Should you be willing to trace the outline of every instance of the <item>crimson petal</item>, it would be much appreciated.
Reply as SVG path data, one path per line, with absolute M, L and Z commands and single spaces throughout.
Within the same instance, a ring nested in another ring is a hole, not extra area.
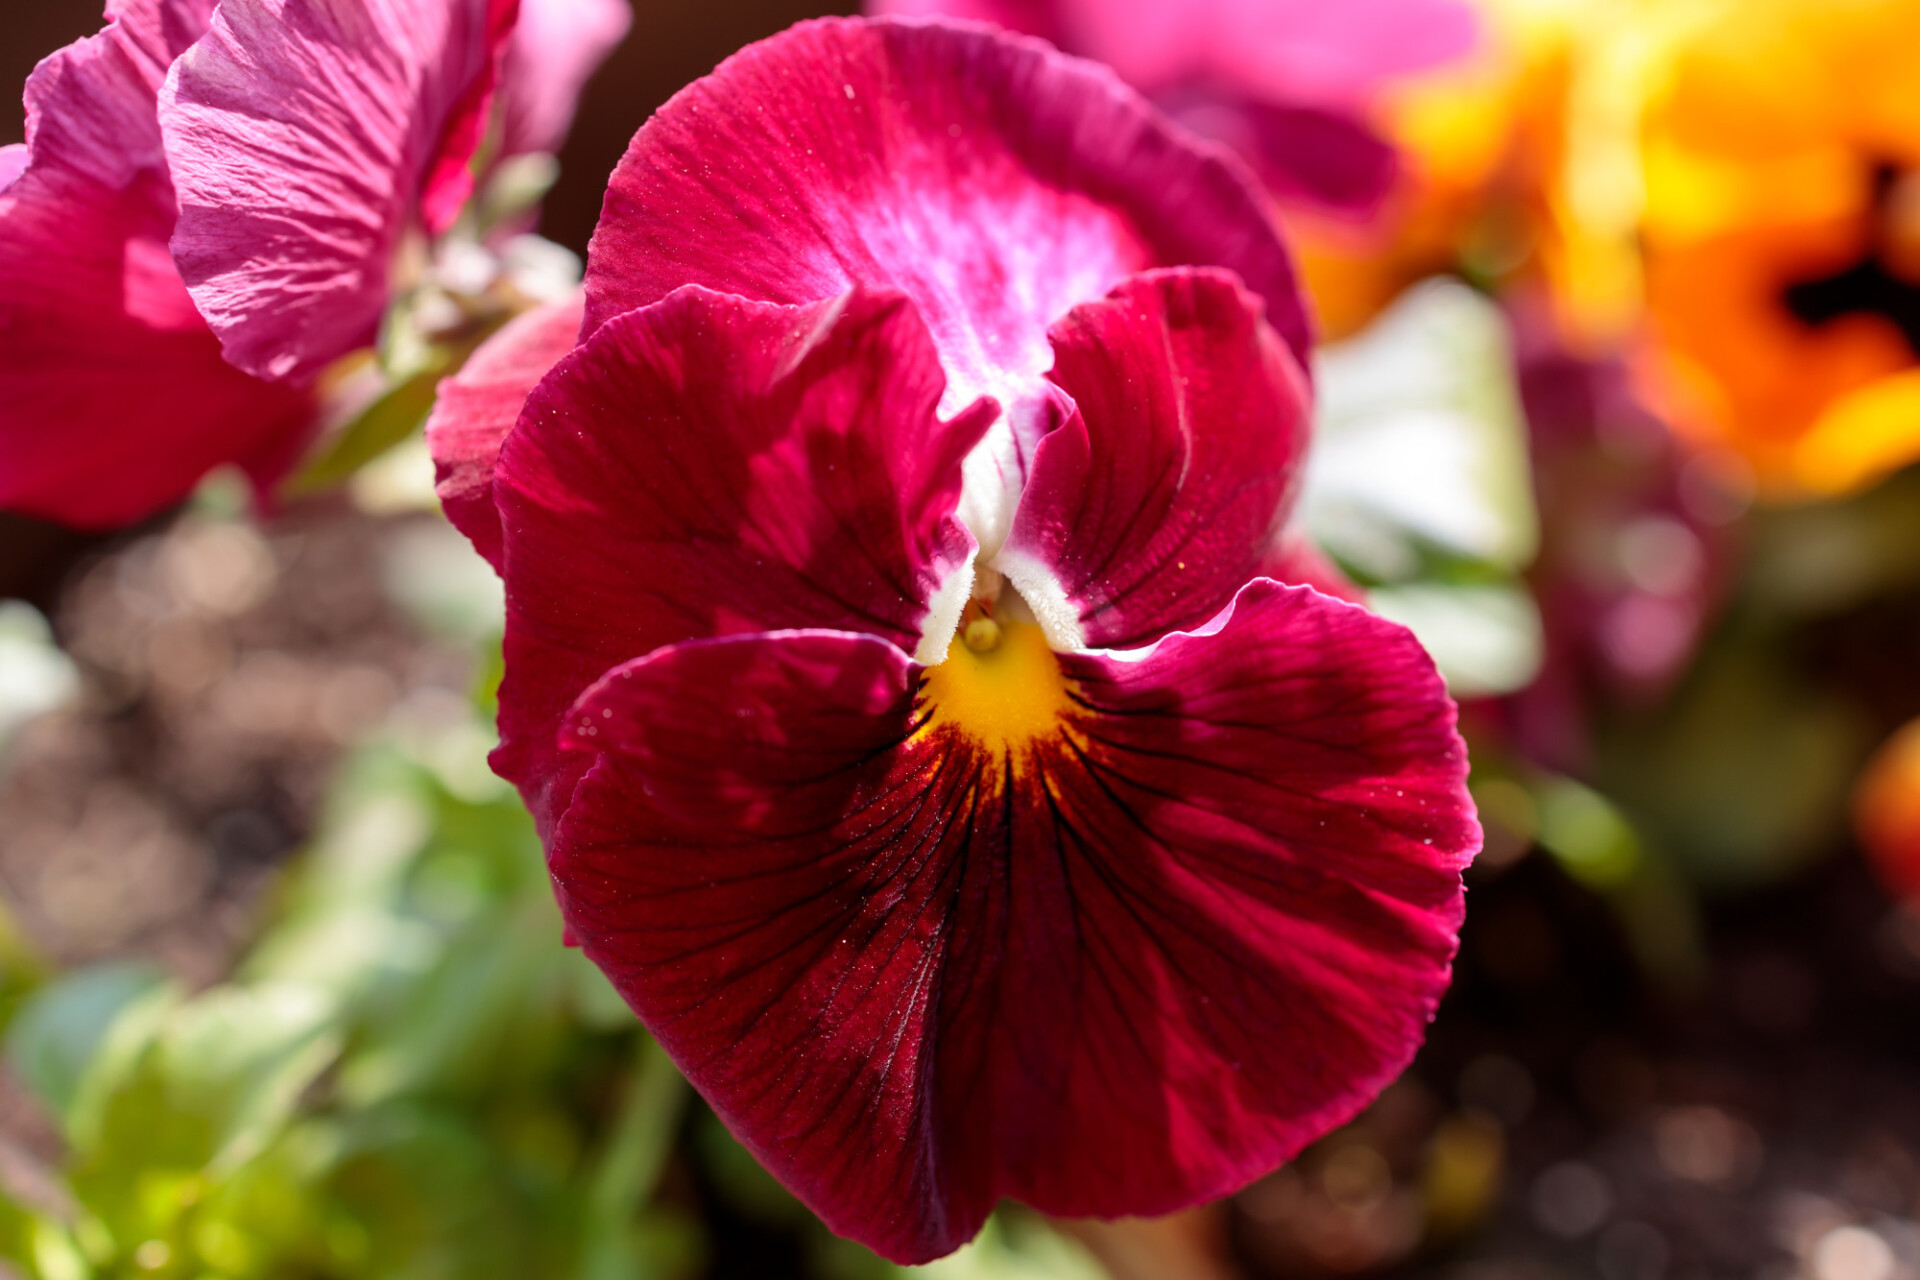
M 1050 624 L 1055 591 L 1077 616 L 1078 635 L 1053 635 L 1057 646 L 1134 647 L 1207 621 L 1256 575 L 1287 514 L 1309 435 L 1308 393 L 1299 366 L 1263 320 L 1261 303 L 1218 269 L 1173 269 L 1133 277 L 1105 299 L 1076 308 L 1051 334 L 1057 362 L 1050 376 L 1079 406 L 1075 416 L 1040 442 L 1000 565 Z
M 689 282 L 770 302 L 801 303 L 838 295 L 855 283 L 898 288 L 915 301 L 933 334 L 951 382 L 949 410 L 989 394 L 1008 407 L 1007 442 L 995 444 L 995 464 L 1013 490 L 1034 442 L 1053 424 L 1042 376 L 1052 360 L 1046 329 L 1055 319 L 1140 270 L 1162 265 L 1217 264 L 1234 270 L 1267 302 L 1272 322 L 1304 360 L 1311 335 L 1289 256 L 1256 185 L 1234 157 L 1175 128 L 1104 68 L 982 26 L 899 20 L 821 19 L 749 47 L 676 96 L 641 129 L 614 174 L 589 256 L 587 330 Z
M 973 539 L 952 515 L 960 495 L 960 464 L 998 410 L 988 401 L 944 422 L 935 416 L 945 383 L 931 340 L 909 302 L 899 294 L 861 290 L 802 308 L 756 303 L 692 287 L 605 324 L 536 389 L 501 454 L 492 479 L 504 537 L 508 610 L 497 769 L 522 787 L 543 827 L 565 804 L 574 780 L 553 746 L 559 719 L 576 696 L 609 668 L 659 646 L 698 637 L 802 625 L 860 629 L 912 651 L 941 589 L 968 586 Z M 950 602 L 949 636 L 964 594 Z
M 491 100 L 499 55 L 512 30 L 519 0 L 222 0 L 207 34 L 179 61 L 161 98 L 160 119 L 182 210 L 171 247 L 188 287 L 235 365 L 264 377 L 304 377 L 372 338 L 387 300 L 389 263 L 417 215 L 429 232 L 443 231 L 471 188 L 470 165 Z
M 533 389 L 562 358 L 574 349 L 583 311 L 583 298 L 577 292 L 565 301 L 546 305 L 517 317 L 479 347 L 459 372 L 440 383 L 425 435 L 436 464 L 436 491 L 448 520 L 472 541 L 477 550 L 498 571 L 502 567 L 500 519 L 492 496 L 493 474 L 499 451 Z
M 207 0 L 131 0 L 111 7 L 109 27 L 46 58 L 26 86 L 28 145 L 8 150 L 12 180 L 0 186 L 0 384 L 0 506 L 87 529 L 133 523 L 183 498 L 206 471 L 224 462 L 240 462 L 264 485 L 292 464 L 313 422 L 309 398 L 257 381 L 229 365 L 189 297 L 167 252 L 175 209 L 155 113 L 156 97 L 170 62 L 205 29 Z
M 570 929 L 741 1139 L 833 1227 L 902 1262 L 929 1259 L 964 1242 L 1003 1195 L 1067 1216 L 1157 1213 L 1227 1192 L 1266 1172 L 1360 1108 L 1409 1062 L 1447 980 L 1463 904 L 1460 873 L 1479 843 L 1451 706 L 1430 662 L 1406 630 L 1310 590 L 1261 581 L 1204 629 L 1129 655 L 1074 654 L 1059 659 L 1075 700 L 1058 733 L 1014 761 L 918 706 L 920 671 L 895 647 L 866 636 L 816 631 L 722 638 L 666 648 L 609 673 L 569 713 L 565 741 L 594 764 L 554 837 L 552 865 Z

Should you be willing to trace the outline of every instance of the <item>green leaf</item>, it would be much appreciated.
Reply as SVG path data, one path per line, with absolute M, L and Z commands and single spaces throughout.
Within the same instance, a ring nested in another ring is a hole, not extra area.
M 426 367 L 387 391 L 337 434 L 323 453 L 308 463 L 284 485 L 288 496 L 303 496 L 334 487 L 421 428 L 434 403 L 438 384 L 454 364 L 451 353 L 436 352 Z
M 652 1038 L 643 1034 L 637 1037 L 637 1053 L 618 1118 L 596 1170 L 589 1195 L 588 1210 L 592 1222 L 606 1227 L 624 1229 L 652 1193 L 670 1151 L 687 1093 L 686 1083 L 670 1059 Z
M 137 1017 L 149 1016 L 154 999 L 167 989 L 166 976 L 149 965 L 115 964 L 81 971 L 58 980 L 27 1000 L 8 1033 L 5 1047 L 9 1063 L 34 1095 L 60 1120 L 71 1141 L 88 1088 L 111 1087 L 112 1081 L 89 1079 L 116 1025 L 131 1011 Z
M 180 1112 L 207 1119 L 212 1142 L 206 1160 L 217 1171 L 250 1160 L 292 1117 L 302 1092 L 337 1058 L 341 1037 L 334 1020 L 338 1005 L 324 990 L 303 984 L 275 983 L 248 988 L 218 987 L 181 1006 L 161 1037 L 159 1066 L 165 1077 L 170 1104 Z

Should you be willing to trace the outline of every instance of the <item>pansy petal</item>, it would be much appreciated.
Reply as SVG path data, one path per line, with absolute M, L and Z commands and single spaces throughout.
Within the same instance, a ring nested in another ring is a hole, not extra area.
M 1141 89 L 1154 94 L 1205 83 L 1276 103 L 1356 107 L 1393 78 L 1444 64 L 1469 52 L 1479 39 L 1479 25 L 1473 8 L 1460 0 L 1187 0 L 869 0 L 869 12 L 982 19 L 1048 39 L 1068 50 L 1110 64 Z
M 1305 528 L 1296 522 L 1281 533 L 1261 560 L 1256 576 L 1291 585 L 1306 585 L 1341 600 L 1365 606 L 1368 596 L 1313 540 Z
M 1043 376 L 1052 359 L 1046 329 L 1076 304 L 1099 297 L 1126 276 L 1160 265 L 1215 264 L 1234 270 L 1268 305 L 1271 321 L 1304 359 L 1310 330 L 1289 256 L 1255 183 L 1235 158 L 1175 128 L 1105 69 L 981 26 L 895 20 L 820 19 L 747 48 L 675 97 L 640 130 L 613 176 L 589 257 L 587 328 L 690 282 L 758 299 L 795 304 L 838 295 L 854 283 L 897 288 L 913 299 L 931 329 L 949 378 L 948 411 L 990 394 L 1008 409 L 988 455 L 1005 489 L 1016 491 L 1032 446 L 1055 422 Z M 1006 531 L 976 527 L 989 554 Z M 717 163 L 725 156 L 752 156 L 751 164 Z
M 699 637 L 799 625 L 863 630 L 913 652 L 932 613 L 948 611 L 940 644 L 951 634 L 971 578 L 972 539 L 952 515 L 960 490 L 960 465 L 997 409 L 988 401 L 943 422 L 935 415 L 945 382 L 926 328 L 902 295 L 861 290 L 803 308 L 756 303 L 693 287 L 605 324 L 536 389 L 500 456 L 493 480 L 504 536 L 508 611 L 497 769 L 524 789 L 542 821 L 564 806 L 572 780 L 550 776 L 558 720 L 575 697 L 608 668 L 662 645 Z
M 508 48 L 500 86 L 503 155 L 557 151 L 569 131 L 580 93 L 593 73 L 627 35 L 633 17 L 627 0 L 521 0 L 519 20 Z
M 172 245 L 181 272 L 233 364 L 266 377 L 305 377 L 372 337 L 387 299 L 389 263 L 419 210 L 430 232 L 444 228 L 471 184 L 468 161 L 479 142 L 501 48 L 510 33 L 518 0 L 222 0 L 208 33 L 177 64 L 163 93 L 159 116 L 182 210 Z
M 501 530 L 493 495 L 493 474 L 499 452 L 533 389 L 559 361 L 574 349 L 583 311 L 583 300 L 578 292 L 566 301 L 548 304 L 517 317 L 484 343 L 457 373 L 441 382 L 425 434 L 436 465 L 436 491 L 446 515 L 497 571 L 501 568 Z
M 1173 118 L 1194 131 L 1229 146 L 1248 159 L 1273 196 L 1290 204 L 1302 204 L 1361 221 L 1377 213 L 1392 189 L 1401 167 L 1394 146 L 1351 112 L 1312 105 L 1275 102 L 1212 90 L 1165 95 L 1156 100 Z
M 1056 647 L 1134 647 L 1211 619 L 1257 572 L 1284 521 L 1308 438 L 1308 393 L 1299 366 L 1263 319 L 1261 303 L 1218 269 L 1172 269 L 1131 278 L 1103 300 L 1078 307 L 1052 332 L 1057 361 L 1050 377 L 1077 405 L 1077 414 L 1041 442 L 999 566 L 1038 613 Z
M 1062 42 L 1058 0 L 869 0 L 864 11 L 874 15 L 926 18 L 944 18 L 992 23 L 1016 32 L 1038 36 L 1057 44 Z
M 946 1253 L 976 1231 L 987 1210 L 976 1185 L 959 1204 L 943 1168 L 936 1082 L 940 976 L 972 800 L 983 799 L 973 763 L 920 756 L 927 773 L 913 778 L 891 760 L 913 721 L 913 666 L 898 648 L 866 635 L 808 631 L 701 641 L 670 647 L 614 671 L 581 700 L 565 730 L 592 769 L 551 846 L 550 864 L 571 934 L 610 978 L 738 1137 L 835 1230 L 904 1262 Z
M 1225 85 L 1271 101 L 1358 108 L 1393 78 L 1444 64 L 1472 51 L 1480 35 L 1474 8 L 1460 0 L 1188 0 L 1057 0 L 1057 18 L 1067 46 L 1109 63 L 1131 82 L 1151 91 L 1197 82 Z
M 1354 1113 L 1409 1062 L 1446 983 L 1463 906 L 1460 872 L 1479 843 L 1452 708 L 1430 663 L 1405 630 L 1306 589 L 1256 582 L 1204 630 L 1131 655 L 1066 654 L 1059 661 L 1072 700 L 1055 733 L 1009 755 L 947 720 L 903 654 L 868 637 L 809 631 L 671 646 L 610 673 L 568 715 L 567 743 L 595 763 L 554 839 L 552 865 L 570 928 L 735 1132 L 834 1228 L 900 1261 L 926 1260 L 962 1243 L 1004 1195 L 1063 1216 L 1157 1213 L 1225 1193 L 1266 1172 Z
M 265 483 L 290 464 L 312 422 L 307 398 L 257 381 L 228 365 L 176 273 L 166 248 L 174 212 L 155 116 L 155 96 L 171 60 L 204 27 L 205 0 L 144 0 L 116 5 L 108 28 L 45 59 L 27 84 L 28 145 L 10 152 L 17 174 L 0 191 L 0 384 L 0 507 L 88 529 L 130 524 L 183 498 L 206 471 L 222 462 L 239 462 Z

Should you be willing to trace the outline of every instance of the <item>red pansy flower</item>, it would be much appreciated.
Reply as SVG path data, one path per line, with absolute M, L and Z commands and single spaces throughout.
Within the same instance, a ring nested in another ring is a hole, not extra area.
M 924 1260 L 962 1244 L 1003 1196 L 1070 1216 L 1161 1212 L 1240 1187 L 1351 1115 L 1406 1065 L 1446 983 L 1462 907 L 1460 872 L 1478 843 L 1452 704 L 1410 633 L 1319 591 L 1258 576 L 1286 558 L 1285 524 L 1307 439 L 1306 329 L 1286 252 L 1237 164 L 1171 128 L 1105 70 L 981 27 L 825 19 L 748 49 L 681 94 L 641 130 L 614 177 L 590 259 L 581 339 L 514 413 L 525 388 L 570 344 L 566 308 L 526 318 L 450 384 L 431 430 L 449 513 L 503 573 L 509 599 L 498 767 L 538 816 L 569 929 L 740 1138 L 834 1228 L 900 1260 Z

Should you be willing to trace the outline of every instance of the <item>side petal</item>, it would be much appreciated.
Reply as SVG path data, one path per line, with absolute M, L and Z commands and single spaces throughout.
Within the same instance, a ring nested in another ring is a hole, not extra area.
M 459 372 L 441 382 L 424 434 L 436 465 L 436 491 L 446 515 L 498 572 L 502 566 L 500 520 L 493 498 L 493 474 L 500 449 L 534 388 L 561 359 L 574 349 L 583 311 L 583 298 L 577 293 L 568 300 L 539 307 L 514 319 L 477 349 Z
M 664 644 L 705 636 L 819 625 L 870 633 L 912 653 L 937 604 L 960 587 L 940 644 L 951 635 L 971 577 L 972 539 L 954 518 L 962 461 L 996 411 L 989 401 L 945 422 L 935 417 L 944 382 L 931 339 L 905 297 L 864 291 L 802 308 L 755 303 L 694 288 L 608 322 L 535 390 L 498 460 L 493 485 L 501 516 L 508 604 L 497 769 L 521 787 L 542 821 L 563 806 L 573 782 L 554 755 L 555 732 L 567 705 L 602 672 Z
M 1291 261 L 1257 187 L 1236 159 L 1173 126 L 1103 68 L 980 25 L 888 19 L 820 19 L 748 47 L 676 96 L 640 130 L 613 176 L 587 265 L 588 329 L 687 283 L 785 304 L 836 296 L 855 283 L 899 289 L 913 299 L 932 331 L 950 380 L 949 411 L 989 394 L 1007 407 L 1010 436 L 996 464 L 1018 475 L 1032 445 L 1051 423 L 1043 376 L 1052 359 L 1047 327 L 1078 303 L 1097 298 L 1125 277 L 1156 265 L 1215 264 L 1234 270 L 1266 301 L 1272 322 L 1304 361 L 1311 333 Z
M 589 78 L 628 34 L 633 16 L 627 0 L 521 0 L 519 21 L 508 48 L 501 78 L 502 155 L 557 151 L 570 129 L 579 97 Z
M 0 191 L 0 385 L 0 507 L 93 530 L 133 523 L 183 498 L 207 469 L 238 461 L 265 485 L 291 464 L 314 421 L 307 396 L 259 382 L 228 365 L 176 273 L 166 247 L 175 212 L 155 116 L 155 95 L 173 56 L 203 28 L 205 5 L 197 0 L 133 0 L 114 7 L 108 28 L 45 59 L 27 85 L 29 144 L 9 153 L 14 176 Z
M 1129 656 L 1069 655 L 1061 663 L 1075 700 L 1057 735 L 1016 757 L 992 751 L 915 703 L 926 687 L 898 652 L 870 638 L 807 631 L 686 643 L 615 670 L 578 701 L 564 728 L 569 746 L 596 761 L 552 842 L 552 866 L 570 928 L 739 1137 L 833 1227 L 900 1261 L 921 1261 L 957 1247 L 1005 1195 L 1061 1215 L 1155 1214 L 1226 1193 L 1267 1172 L 1358 1110 L 1409 1062 L 1448 979 L 1463 903 L 1460 872 L 1479 843 L 1451 706 L 1430 664 L 1406 631 L 1308 590 L 1258 582 L 1207 629 Z
M 208 32 L 176 65 L 161 96 L 160 123 L 182 210 L 171 247 L 182 274 L 233 363 L 260 376 L 303 378 L 372 337 L 386 302 L 389 264 L 402 237 L 419 216 L 431 231 L 442 229 L 465 197 L 469 166 L 493 90 L 497 56 L 511 30 L 518 0 L 223 0 Z
M 1132 648 L 1213 618 L 1256 573 L 1286 516 L 1310 430 L 1306 388 L 1299 366 L 1263 319 L 1261 304 L 1223 270 L 1176 269 L 1135 276 L 1103 300 L 1078 307 L 1052 331 L 1056 362 L 1050 378 L 1078 404 L 1078 414 L 1041 442 L 999 566 L 1036 610 L 1056 647 Z M 1062 595 L 1073 625 L 1049 616 Z

